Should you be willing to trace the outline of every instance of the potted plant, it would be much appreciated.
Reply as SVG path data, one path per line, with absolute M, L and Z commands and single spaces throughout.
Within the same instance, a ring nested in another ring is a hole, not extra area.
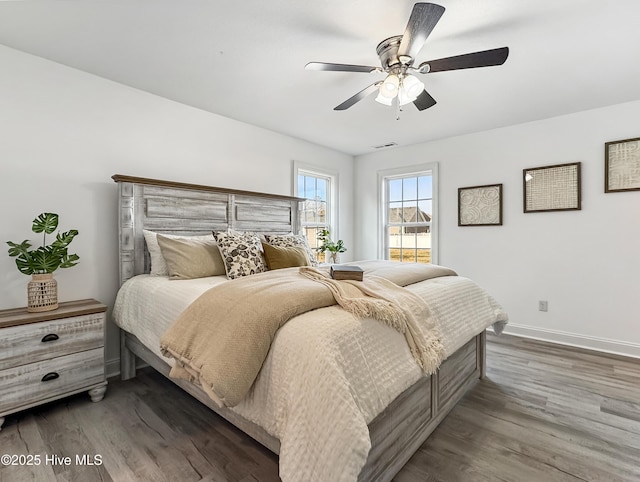
M 331 241 L 330 232 L 328 229 L 323 229 L 318 233 L 317 238 L 321 245 L 314 249 L 320 252 L 329 252 L 329 262 L 335 264 L 340 262 L 339 258 L 339 254 L 348 251 L 344 245 L 343 240 L 339 240 L 336 242 Z
M 46 243 L 46 235 L 51 234 L 58 228 L 59 215 L 54 213 L 42 213 L 33 220 L 32 231 L 37 234 L 43 233 L 42 245 L 36 249 L 30 249 L 32 246 L 28 239 L 19 244 L 10 241 L 6 241 L 10 247 L 8 251 L 10 257 L 15 257 L 18 270 L 24 274 L 33 276 L 28 285 L 28 303 L 27 310 L 31 312 L 39 312 L 53 310 L 58 307 L 57 290 L 57 283 L 52 274 L 59 268 L 67 268 L 75 266 L 79 260 L 78 254 L 68 254 L 68 247 L 79 231 L 71 230 L 62 233 L 58 232 L 55 241 L 48 245 Z

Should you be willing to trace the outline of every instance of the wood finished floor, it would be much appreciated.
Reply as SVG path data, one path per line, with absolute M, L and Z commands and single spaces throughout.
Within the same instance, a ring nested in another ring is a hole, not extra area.
M 506 336 L 498 337 L 489 335 L 488 340 L 488 378 L 478 383 L 395 478 L 396 482 L 567 481 L 640 481 L 640 362 L 537 341 Z M 93 404 L 84 394 L 7 417 L 0 435 L 0 453 L 70 456 L 72 465 L 17 467 L 0 465 L 0 481 L 116 481 L 277 481 L 277 457 L 243 434 L 150 369 L 144 369 L 136 380 L 110 382 L 104 401 Z M 103 464 L 99 466 L 75 465 L 75 456 L 84 455 L 102 455 Z

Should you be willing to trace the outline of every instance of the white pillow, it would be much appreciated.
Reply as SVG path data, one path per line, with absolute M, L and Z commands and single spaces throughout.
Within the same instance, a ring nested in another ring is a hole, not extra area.
M 168 268 L 160 247 L 157 240 L 157 233 L 149 230 L 143 230 L 143 233 L 147 247 L 151 259 L 150 276 L 169 276 Z M 162 233 L 162 235 L 169 238 L 180 239 L 211 240 L 212 234 L 191 236 L 179 235 L 171 235 Z

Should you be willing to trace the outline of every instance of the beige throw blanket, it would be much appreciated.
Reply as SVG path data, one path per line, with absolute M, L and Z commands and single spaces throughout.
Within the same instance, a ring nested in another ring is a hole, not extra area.
M 335 280 L 325 273 L 313 268 L 300 268 L 301 273 L 310 279 L 320 282 L 330 289 L 337 303 L 347 311 L 359 318 L 373 318 L 395 329 L 404 335 L 413 357 L 424 372 L 430 375 L 437 370 L 444 356 L 444 349 L 439 331 L 432 319 L 427 305 L 420 297 L 390 281 L 374 275 L 367 275 L 363 281 Z
M 187 379 L 199 385 L 219 405 L 233 406 L 240 402 L 249 391 L 262 366 L 278 328 L 295 316 L 304 312 L 340 303 L 346 309 L 351 308 L 356 316 L 379 316 L 382 321 L 404 333 L 414 356 L 422 368 L 429 373 L 436 370 L 444 353 L 437 333 L 428 331 L 434 327 L 428 316 L 428 309 L 419 298 L 398 287 L 438 276 L 456 275 L 454 271 L 439 266 L 427 265 L 420 266 L 381 261 L 357 263 L 365 270 L 365 280 L 361 282 L 342 281 L 336 282 L 320 271 L 295 268 L 272 271 L 230 281 L 210 289 L 193 302 L 161 338 L 161 349 L 164 355 L 174 357 L 177 362 L 170 372 L 172 377 Z M 385 280 L 369 273 L 384 274 Z

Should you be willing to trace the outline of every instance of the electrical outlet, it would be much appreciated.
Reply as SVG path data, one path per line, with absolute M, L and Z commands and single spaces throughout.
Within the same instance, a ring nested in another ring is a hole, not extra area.
M 546 312 L 548 311 L 548 302 L 545 300 L 540 300 L 538 305 L 539 307 L 539 311 Z

